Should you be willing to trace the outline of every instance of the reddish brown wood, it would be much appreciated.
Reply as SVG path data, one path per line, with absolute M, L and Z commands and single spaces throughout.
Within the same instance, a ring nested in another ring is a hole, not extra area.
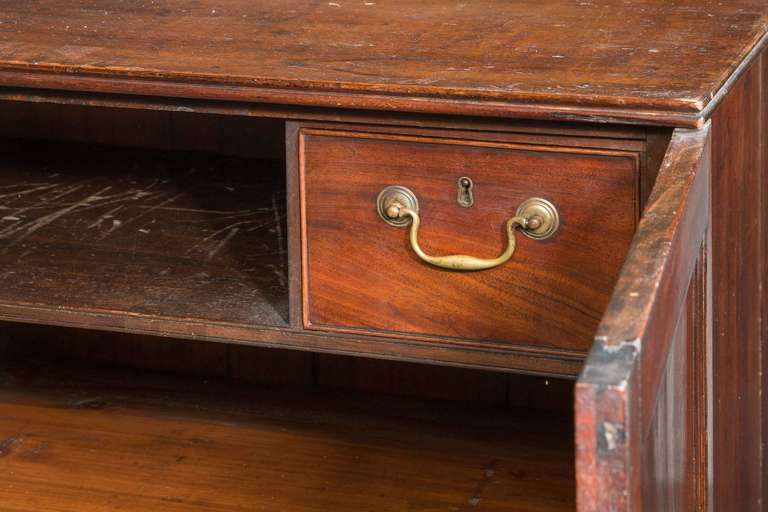
M 416 343 L 398 338 L 375 336 L 303 332 L 290 329 L 198 322 L 192 320 L 182 321 L 164 319 L 161 324 L 147 317 L 118 314 L 105 314 L 84 310 L 64 310 L 52 307 L 32 308 L 22 305 L 3 305 L 0 311 L 1 319 L 19 322 L 94 329 L 137 334 L 170 336 L 192 340 L 203 340 L 227 343 L 256 344 L 261 346 L 330 353 L 473 368 L 573 378 L 580 371 L 583 361 L 583 356 L 570 358 L 560 355 L 528 354 L 511 351 L 466 347 L 437 338 L 429 339 L 429 343 Z
M 375 338 L 357 335 L 307 336 L 294 331 L 277 332 L 261 325 L 202 322 L 193 318 L 176 319 L 142 315 L 125 315 L 130 311 L 73 308 L 64 310 L 42 297 L 35 308 L 10 304 L 3 305 L 3 317 L 10 319 L 144 333 L 181 336 L 220 341 L 234 341 L 356 354 L 372 354 L 380 357 L 439 362 L 467 366 L 535 371 L 552 375 L 575 375 L 580 367 L 579 358 L 536 357 L 498 351 L 452 350 L 438 338 L 430 339 L 429 345 L 416 346 L 397 339 Z M 276 131 L 281 125 L 280 121 L 218 116 L 201 116 L 183 112 L 159 113 L 150 111 L 86 108 L 74 105 L 25 104 L 9 102 L 0 104 L 0 112 L 8 122 L 0 125 L 0 133 L 28 137 L 56 137 L 68 140 L 93 141 L 122 146 L 141 146 L 180 150 L 201 149 L 247 157 L 275 155 Z M 505 132 L 495 132 L 492 138 L 510 144 L 535 143 L 567 148 L 576 146 L 611 151 L 616 150 L 642 154 L 648 147 L 643 130 L 596 127 L 562 126 L 510 123 Z M 498 123 L 480 123 L 469 119 L 451 134 L 467 139 L 481 141 L 489 135 L 468 128 L 502 128 Z M 368 130 L 442 136 L 444 131 L 421 128 L 370 126 Z M 76 215 L 73 219 L 57 222 L 62 240 L 69 240 L 69 226 L 89 220 Z M 136 161 L 148 161 L 164 153 L 119 150 L 124 155 L 133 154 Z M 98 241 L 106 251 L 122 252 L 119 239 Z M 87 278 L 88 269 L 81 268 L 83 278 L 77 281 L 82 289 L 99 286 L 96 280 Z M 74 263 L 65 261 L 78 253 L 74 245 L 59 263 L 71 270 Z M 116 266 L 114 272 L 121 275 L 117 258 L 104 263 Z M 81 300 L 91 293 L 71 291 L 73 296 Z M 173 315 L 174 302 L 168 302 L 165 314 Z M 170 216 L 159 218 L 160 222 L 179 223 Z M 209 308 L 207 298 L 198 296 L 202 308 Z M 112 186 L 117 185 L 105 175 L 98 177 Z M 83 160 L 81 172 L 87 172 L 88 160 Z M 141 275 L 134 275 L 137 286 L 143 282 Z M 289 162 L 297 153 L 288 149 Z M 216 310 L 217 314 L 229 316 L 229 311 Z M 81 239 L 78 246 L 85 247 L 90 243 Z M 63 287 L 56 293 L 68 293 L 69 288 Z M 156 240 L 159 247 L 171 241 Z M 46 268 L 36 269 L 28 271 L 46 273 Z M 286 238 L 298 242 L 289 233 Z M 55 273 L 53 268 L 48 268 L 49 275 Z M 108 294 L 109 290 L 105 288 L 99 293 Z M 205 224 L 203 212 L 199 220 Z M 156 312 L 163 314 L 163 305 Z M 291 310 L 299 312 L 298 304 Z M 122 300 L 119 296 L 109 300 Z
M 448 128 L 546 135 L 551 134 L 637 140 L 645 140 L 646 130 L 635 125 L 602 123 L 592 124 L 570 121 L 553 122 L 459 115 L 426 115 L 403 112 L 382 112 L 359 110 L 351 110 L 237 102 L 227 102 L 167 97 L 153 97 L 122 95 L 111 95 L 95 93 L 2 87 L 0 91 L 1 105 L 15 103 L 28 108 L 30 104 L 48 105 L 44 108 L 87 111 L 92 115 L 103 109 L 136 110 L 146 113 L 156 111 L 168 112 L 173 118 L 183 114 L 201 114 L 264 119 L 268 121 L 288 119 L 309 121 L 341 122 L 397 126 L 398 128 L 411 127 Z
M 295 123 L 286 123 L 285 131 L 286 163 L 286 205 L 288 257 L 288 277 L 290 294 L 289 299 L 289 323 L 294 328 L 299 329 L 303 328 L 302 311 L 302 276 L 300 255 L 302 250 L 301 235 L 301 213 L 300 180 L 299 173 L 295 171 L 298 167 L 299 150 L 298 145 L 298 133 L 299 125 Z
M 703 246 L 701 255 L 686 295 L 686 302 L 676 329 L 659 387 L 650 427 L 642 442 L 641 464 L 642 510 L 663 510 L 687 512 L 704 512 L 709 510 L 709 445 L 707 408 L 710 394 L 706 387 L 711 380 L 710 367 L 707 363 L 711 336 L 707 331 L 709 327 L 702 319 L 706 318 L 708 305 L 707 289 L 707 248 Z
M 485 142 L 451 138 L 447 132 L 442 138 L 306 129 L 299 134 L 299 170 L 302 186 L 305 326 L 313 329 L 390 334 L 433 335 L 508 344 L 520 349 L 533 348 L 578 352 L 586 349 L 612 289 L 635 226 L 639 196 L 638 154 L 494 143 L 489 133 Z M 494 258 L 506 243 L 503 226 L 518 204 L 530 197 L 546 197 L 558 207 L 563 220 L 561 230 L 550 240 L 538 243 L 518 234 L 518 249 L 510 262 L 495 269 L 478 272 L 450 272 L 421 263 L 408 246 L 407 230 L 386 225 L 376 214 L 376 196 L 386 185 L 405 185 L 418 196 L 423 220 L 420 235 L 424 249 L 431 254 L 469 253 L 482 258 Z M 474 182 L 476 201 L 472 208 L 462 208 L 456 203 L 457 179 L 467 174 Z
M 219 380 L 180 379 L 135 372 L 99 371 L 84 367 L 24 363 L 4 366 L 0 374 L 0 498 L 4 512 L 40 512 L 48 510 L 174 512 L 238 512 L 263 509 L 291 512 L 441 510 L 508 512 L 511 502 L 519 512 L 558 512 L 574 510 L 572 423 L 569 416 L 522 410 L 511 411 L 488 405 L 400 399 L 357 393 L 288 393 L 231 385 Z
M 761 296 L 762 311 L 761 318 L 762 330 L 760 343 L 762 356 L 761 368 L 762 376 L 762 409 L 761 414 L 763 421 L 761 430 L 762 442 L 761 472 L 762 480 L 762 504 L 768 503 L 768 413 L 768 360 L 768 203 L 768 141 L 766 135 L 768 135 L 768 84 L 768 57 L 763 55 L 761 61 L 762 76 L 761 81 L 761 100 L 762 135 L 757 142 L 758 146 L 762 148 L 761 159 L 762 184 L 759 188 L 761 209 L 763 214 L 760 220 L 760 236 L 762 241 L 759 274 L 763 278 Z
M 207 377 L 227 377 L 233 385 L 249 383 L 299 391 L 308 389 L 362 391 L 393 395 L 455 401 L 475 401 L 524 408 L 551 410 L 571 415 L 573 399 L 573 380 L 559 379 L 430 365 L 326 354 L 314 354 L 292 350 L 266 349 L 262 347 L 202 342 L 192 343 L 182 340 L 39 325 L 0 323 L 0 357 L 15 359 L 42 358 L 60 363 L 138 370 L 159 370 L 177 375 Z
M 643 216 L 612 299 L 600 326 L 591 352 L 576 388 L 577 487 L 579 512 L 614 510 L 630 511 L 653 510 L 686 511 L 695 510 L 703 503 L 702 486 L 706 466 L 702 458 L 702 413 L 706 409 L 704 380 L 701 375 L 701 345 L 707 346 L 709 315 L 699 304 L 708 293 L 706 271 L 706 231 L 709 224 L 710 147 L 708 127 L 698 131 L 675 131 L 653 193 Z
M 378 339 L 370 344 L 365 336 L 310 336 L 287 328 L 287 281 L 281 279 L 285 255 L 278 247 L 287 240 L 274 223 L 283 221 L 284 201 L 279 197 L 282 177 L 273 163 L 248 159 L 86 146 L 6 141 L 2 161 L 5 198 L 2 260 L 9 266 L 0 279 L 5 280 L 0 292 L 0 315 L 5 319 L 192 338 L 244 342 L 412 360 L 443 361 L 451 364 L 493 368 L 514 368 L 557 375 L 574 375 L 580 366 L 577 358 L 538 358 L 496 351 L 463 350 L 441 351 L 439 338 L 432 344 L 419 347 L 397 340 Z M 209 259 L 240 221 L 254 231 L 240 230 Z M 53 190 L 72 192 L 72 196 L 48 202 Z M 45 183 L 48 189 L 17 195 L 35 187 L 29 183 Z M 162 176 L 171 180 L 157 183 L 150 193 L 144 190 Z M 233 220 L 221 213 L 234 211 L 232 215 L 247 216 Z M 99 198 L 85 204 L 95 193 Z M 227 193 L 210 194 L 211 189 Z
M 667 128 L 647 128 L 645 146 L 642 154 L 643 160 L 643 171 L 641 175 L 641 189 L 642 207 L 644 207 L 651 193 L 659 171 L 667 150 L 673 131 Z
M 768 136 L 768 116 L 765 109 L 768 86 L 765 76 L 768 61 L 765 54 L 741 79 L 713 116 L 713 170 L 712 181 L 713 233 L 714 347 L 713 359 L 714 419 L 714 479 L 715 510 L 732 509 L 752 512 L 765 509 L 761 486 L 766 485 L 766 470 L 761 468 L 760 450 L 768 431 L 762 431 L 764 410 L 761 386 L 761 374 L 768 366 L 767 341 L 760 329 L 767 317 L 760 317 L 765 310 L 765 213 L 767 206 L 764 193 L 768 185 L 768 162 L 765 158 L 765 141 Z
M 562 0 L 539 2 L 509 2 L 494 0 L 455 4 L 434 0 L 416 3 L 403 0 L 380 2 L 315 2 L 295 0 L 277 3 L 234 0 L 189 3 L 178 0 L 157 4 L 132 4 L 111 0 L 94 7 L 88 1 L 34 3 L 28 0 L 7 4 L 0 15 L 1 84 L 40 88 L 389 110 L 490 115 L 516 117 L 643 119 L 647 122 L 694 123 L 741 62 L 761 40 L 767 25 L 764 6 L 759 0 L 658 2 L 573 2 Z
M 364 358 L 343 357 L 322 354 L 315 357 L 315 380 L 319 386 L 337 389 L 354 389 L 380 393 L 387 393 L 428 398 L 470 401 L 481 403 L 508 403 L 507 374 L 455 368 L 426 366 L 420 364 L 380 361 Z M 525 382 L 518 386 L 520 393 L 527 394 L 531 388 L 536 386 L 536 378 L 525 376 Z M 543 400 L 533 400 L 525 406 L 545 408 L 547 403 Z M 564 386 L 572 388 L 572 381 L 563 380 Z M 560 400 L 557 404 L 563 406 L 568 400 Z M 510 405 L 517 406 L 516 402 L 510 400 Z
M 753 511 L 768 501 L 768 485 L 760 453 L 765 453 L 768 408 L 767 301 L 766 183 L 768 98 L 766 57 L 749 67 L 765 40 L 766 8 L 760 0 L 608 3 L 551 1 L 535 4 L 489 0 L 466 4 L 386 2 L 221 2 L 145 4 L 106 1 L 101 12 L 82 2 L 26 2 L 4 5 L 0 13 L 0 83 L 30 86 L 0 89 L 0 97 L 46 106 L 0 105 L 1 132 L 169 149 L 202 149 L 246 157 L 269 156 L 282 164 L 282 118 L 377 124 L 379 132 L 425 138 L 446 137 L 437 127 L 479 147 L 490 140 L 506 144 L 538 144 L 553 148 L 580 148 L 581 152 L 624 151 L 638 155 L 637 201 L 642 204 L 654 180 L 656 166 L 670 133 L 667 129 L 602 127 L 613 120 L 697 127 L 713 114 L 713 243 L 695 244 L 698 222 L 706 222 L 706 215 L 654 217 L 653 204 L 669 204 L 660 185 L 644 224 L 694 233 L 690 239 L 674 238 L 661 278 L 635 260 L 624 271 L 636 279 L 618 292 L 593 355 L 603 351 L 588 375 L 602 377 L 626 362 L 628 379 L 581 390 L 606 417 L 586 436 L 579 453 L 590 450 L 597 439 L 620 447 L 603 453 L 608 473 L 586 497 L 608 511 L 613 497 L 629 496 L 631 507 L 661 510 L 731 509 Z M 194 294 L 184 279 L 167 284 L 149 272 L 132 272 L 147 257 L 145 268 L 160 264 L 171 250 L 202 237 L 178 228 L 179 218 L 163 217 L 176 243 L 140 246 L 124 238 L 113 244 L 79 240 L 76 222 L 55 233 L 42 228 L 32 254 L 3 246 L 1 293 L 13 295 L 0 308 L 0 316 L 18 320 L 276 346 L 446 364 L 573 376 L 580 364 L 580 353 L 545 349 L 524 353 L 505 343 L 476 343 L 476 334 L 460 333 L 466 342 L 439 336 L 373 335 L 302 331 L 299 266 L 289 271 L 293 297 L 283 290 L 275 295 L 286 312 L 278 323 L 243 318 L 246 313 L 267 314 L 275 304 L 232 292 L 231 286 L 242 281 L 240 259 L 212 265 L 217 285 Z M 95 362 L 143 360 L 158 368 L 229 374 L 253 381 L 303 385 L 320 376 L 325 382 L 386 392 L 403 389 L 431 397 L 460 396 L 497 403 L 508 388 L 506 401 L 525 406 L 543 387 L 540 380 L 472 372 L 244 348 L 137 339 L 128 353 L 117 349 L 106 334 L 80 333 L 66 343 Z M 700 321 L 708 315 L 706 276 L 711 264 L 714 295 L 714 375 L 704 363 L 708 336 Z M 158 285 L 181 292 L 182 300 L 161 297 L 162 308 L 142 309 L 143 289 Z M 116 174 L 99 173 L 91 161 L 89 176 L 122 189 L 129 171 L 115 164 Z M 130 150 L 120 154 L 144 167 L 166 154 Z M 131 291 L 112 293 L 88 276 L 96 272 L 113 284 L 124 278 Z M 290 214 L 289 250 L 299 253 L 296 209 Z M 707 421 L 714 427 L 712 466 L 704 460 L 709 447 L 701 434 Z M 712 419 L 705 416 L 705 385 L 712 386 L 715 401 Z M 90 272 L 79 269 L 91 251 L 104 251 Z M 563 125 L 521 122 L 525 118 L 568 120 Z M 679 247 L 711 249 L 714 255 L 693 256 Z M 636 251 L 664 248 L 643 245 L 648 231 L 640 230 Z M 49 108 L 52 102 L 88 105 L 71 110 Z M 566 384 L 556 386 L 555 405 L 570 392 Z M 176 270 L 202 263 L 173 257 Z M 632 461 L 622 492 L 613 485 L 627 467 Z M 652 301 L 656 309 L 633 310 L 636 301 Z M 297 152 L 289 133 L 289 170 Z M 52 239 L 56 258 L 39 251 Z M 296 204 L 296 185 L 289 180 L 289 202 Z M 192 111 L 245 117 L 191 116 Z M 8 272 L 31 276 L 27 287 Z M 632 365 L 618 356 L 637 349 Z M 236 251 L 252 256 L 252 242 Z M 662 180 L 672 196 L 678 184 Z M 44 146 L 32 143 L 29 160 Z M 51 354 L 65 353 L 64 348 L 49 344 Z M 715 480 L 711 488 L 703 476 L 710 470 Z M 94 110 L 91 106 L 116 106 L 119 110 Z M 581 127 L 572 120 L 600 121 Z M 218 183 L 226 168 L 205 184 Z M 247 117 L 276 118 L 255 123 Z M 672 148 L 668 158 L 685 157 Z M 375 47 L 354 46 L 364 39 Z

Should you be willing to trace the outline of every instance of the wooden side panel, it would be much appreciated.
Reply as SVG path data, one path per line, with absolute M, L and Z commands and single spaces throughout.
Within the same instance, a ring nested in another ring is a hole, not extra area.
M 709 336 L 708 281 L 709 168 L 710 162 L 709 129 L 676 132 L 673 136 L 658 179 L 586 365 L 576 387 L 576 418 L 578 507 L 580 512 L 627 511 L 655 511 L 684 512 L 706 510 L 707 476 L 706 412 L 707 402 L 706 356 Z
M 687 436 L 690 432 L 680 427 L 686 424 L 686 411 L 689 406 L 688 393 L 679 392 L 688 388 L 686 380 L 689 360 L 688 339 L 690 326 L 687 318 L 683 316 L 678 324 L 673 340 L 666 366 L 659 389 L 650 429 L 642 446 L 641 460 L 647 462 L 641 464 L 643 505 L 647 510 L 658 510 L 687 512 L 694 509 L 684 508 L 689 497 L 682 487 L 691 476 L 687 472 L 686 462 L 690 444 Z
M 765 190 L 767 186 L 765 148 L 767 132 L 765 68 L 768 64 L 768 57 L 763 56 L 740 80 L 712 117 L 713 163 L 712 184 L 713 232 L 714 346 L 714 478 L 715 510 L 737 510 L 747 512 L 763 510 L 761 463 L 763 399 L 761 395 L 761 372 L 766 370 L 765 338 L 761 339 L 761 315 L 765 307 L 765 217 L 766 213 Z
M 761 89 L 760 93 L 761 117 L 763 123 L 762 135 L 758 140 L 761 150 L 761 171 L 762 179 L 759 189 L 761 194 L 760 201 L 762 213 L 760 231 L 762 239 L 761 254 L 759 261 L 761 266 L 760 271 L 762 278 L 762 295 L 760 301 L 762 305 L 761 318 L 762 329 L 761 338 L 762 364 L 762 415 L 763 420 L 762 429 L 762 457 L 761 462 L 762 480 L 762 504 L 768 504 L 768 465 L 765 460 L 768 453 L 768 417 L 765 413 L 768 409 L 768 348 L 768 299 L 766 295 L 768 288 L 768 152 L 768 91 L 768 53 L 764 53 L 761 58 Z
M 706 357 L 708 342 L 705 318 L 707 297 L 705 291 L 707 266 L 706 257 L 703 253 L 687 292 L 685 309 L 679 320 L 658 392 L 650 428 L 642 445 L 641 457 L 643 506 L 645 510 L 676 512 L 705 511 L 707 502 L 707 441 L 705 433 L 707 428 L 707 376 Z

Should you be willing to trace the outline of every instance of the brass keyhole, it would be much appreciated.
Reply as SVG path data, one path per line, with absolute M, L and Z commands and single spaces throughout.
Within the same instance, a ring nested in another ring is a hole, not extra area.
M 457 182 L 458 190 L 457 203 L 462 207 L 468 208 L 473 206 L 474 202 L 473 191 L 473 183 L 471 179 L 467 177 L 460 177 Z

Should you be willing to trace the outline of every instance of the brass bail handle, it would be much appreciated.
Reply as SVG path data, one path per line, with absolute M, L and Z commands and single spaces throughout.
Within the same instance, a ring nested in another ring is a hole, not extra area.
M 539 198 L 530 198 L 519 205 L 515 215 L 506 221 L 506 230 L 508 237 L 507 247 L 498 257 L 491 259 L 484 259 L 462 254 L 435 256 L 426 254 L 419 245 L 418 233 L 421 222 L 418 201 L 414 193 L 405 187 L 395 185 L 384 188 L 378 196 L 377 205 L 380 217 L 389 224 L 398 227 L 404 227 L 410 224 L 410 244 L 414 252 L 425 262 L 441 268 L 466 271 L 490 269 L 506 263 L 513 256 L 516 246 L 515 229 L 519 228 L 529 238 L 541 240 L 549 238 L 559 229 L 559 214 L 552 202 Z

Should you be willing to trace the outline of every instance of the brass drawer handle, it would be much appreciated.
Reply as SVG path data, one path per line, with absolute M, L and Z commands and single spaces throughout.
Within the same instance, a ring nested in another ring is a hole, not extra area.
M 493 268 L 502 265 L 512 257 L 516 247 L 515 228 L 519 227 L 523 233 L 530 238 L 539 240 L 551 237 L 559 228 L 559 214 L 554 205 L 545 199 L 531 198 L 521 203 L 514 216 L 507 220 L 506 229 L 508 236 L 508 243 L 504 252 L 494 259 L 484 259 L 462 254 L 439 256 L 432 256 L 425 253 L 419 244 L 418 235 L 421 220 L 418 211 L 418 201 L 414 193 L 405 187 L 399 186 L 389 186 L 382 190 L 378 197 L 377 204 L 379 214 L 384 221 L 393 226 L 404 227 L 410 223 L 410 244 L 414 252 L 425 262 L 438 267 L 453 270 L 481 270 Z

